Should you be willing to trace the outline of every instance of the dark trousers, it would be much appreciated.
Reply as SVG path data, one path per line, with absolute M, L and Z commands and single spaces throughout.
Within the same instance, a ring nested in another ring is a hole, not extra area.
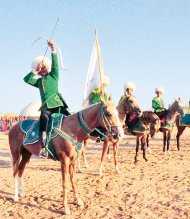
M 66 116 L 70 115 L 69 111 L 66 108 L 62 107 L 55 107 L 57 108 L 52 108 L 41 110 L 40 121 L 40 125 L 39 130 L 40 132 L 47 131 L 48 124 L 51 114 L 56 113 L 61 113 Z
M 164 111 L 154 113 L 157 114 L 161 121 L 165 116 L 166 118 L 166 116 L 168 112 L 167 110 L 162 110 Z

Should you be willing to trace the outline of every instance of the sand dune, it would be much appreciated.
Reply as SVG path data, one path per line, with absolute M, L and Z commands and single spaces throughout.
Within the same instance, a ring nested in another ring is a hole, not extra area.
M 169 219 L 190 218 L 190 129 L 186 129 L 181 139 L 183 147 L 179 153 L 177 150 L 175 138 L 176 130 L 172 133 L 171 146 L 171 154 L 166 156 L 162 153 L 162 134 L 158 133 L 156 138 L 150 141 L 151 147 L 151 153 L 147 156 L 149 161 L 145 162 L 142 157 L 142 153 L 139 154 L 139 162 L 136 166 L 134 163 L 135 149 L 135 138 L 131 137 L 126 137 L 123 141 L 120 148 L 119 167 L 121 172 L 118 176 L 114 171 L 113 155 L 111 160 L 105 160 L 103 169 L 104 175 L 100 177 L 97 170 L 100 160 L 102 144 L 98 144 L 91 143 L 87 151 L 87 157 L 89 165 L 88 169 L 84 169 L 84 163 L 81 161 L 83 173 L 77 173 L 76 176 L 77 185 L 80 196 L 84 202 L 84 208 L 79 207 L 73 203 L 72 191 L 70 185 L 68 199 L 72 214 L 68 216 L 63 215 L 62 188 L 60 166 L 59 162 L 49 160 L 45 160 L 33 157 L 27 167 L 24 176 L 24 181 L 25 197 L 20 199 L 18 203 L 14 203 L 12 199 L 13 195 L 13 181 L 8 142 L 6 134 L 0 133 L 0 218 L 72 218 L 94 219 L 101 218 L 148 219 Z

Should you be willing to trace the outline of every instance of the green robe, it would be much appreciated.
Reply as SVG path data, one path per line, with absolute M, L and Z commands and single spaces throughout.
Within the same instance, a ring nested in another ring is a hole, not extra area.
M 89 102 L 90 106 L 92 104 L 100 103 L 101 101 L 100 97 L 100 93 L 97 87 L 96 89 L 92 90 L 92 91 L 89 97 Z M 107 100 L 107 95 L 104 91 L 104 100 Z
M 153 108 L 155 113 L 160 112 L 164 110 L 165 110 L 164 105 L 163 99 L 161 98 L 159 99 L 156 97 L 152 99 L 152 108 Z
M 59 74 L 58 61 L 57 54 L 53 53 L 52 54 L 52 63 L 51 72 L 47 74 L 44 78 L 40 78 L 38 79 L 34 78 L 35 74 L 32 72 L 31 72 L 24 77 L 24 81 L 29 84 L 37 88 L 39 88 L 42 104 L 41 108 L 39 109 L 57 108 L 55 107 L 63 106 L 64 108 L 68 108 L 67 104 L 66 103 L 61 95 L 58 91 L 58 82 Z

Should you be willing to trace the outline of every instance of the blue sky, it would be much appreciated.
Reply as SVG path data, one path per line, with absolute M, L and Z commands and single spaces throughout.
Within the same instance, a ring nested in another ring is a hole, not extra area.
M 138 99 L 140 106 L 145 110 L 151 109 L 151 99 L 155 96 L 154 89 L 158 86 L 164 87 L 165 93 L 163 97 L 166 107 L 173 102 L 175 97 L 181 97 L 187 104 L 190 99 L 190 27 L 190 1 L 182 0 L 92 0 L 66 0 L 68 1 L 54 0 L 49 1 L 41 0 L 36 1 L 28 0 L 8 0 L 6 1 L 0 0 L 0 7 L 1 11 L 0 16 L 1 37 L 0 44 L 0 73 L 1 77 L 0 84 L 0 113 L 12 112 L 19 113 L 23 107 L 27 105 L 31 102 L 40 99 L 38 90 L 24 83 L 23 78 L 31 69 L 31 62 L 36 56 L 44 54 L 46 47 L 46 40 L 40 40 L 34 46 L 30 42 L 31 39 L 35 39 L 41 36 L 49 38 L 58 17 L 61 17 L 53 38 L 61 49 L 63 57 L 64 64 L 68 71 L 60 71 L 60 76 L 59 89 L 69 105 L 71 111 L 77 111 L 81 110 L 82 99 L 84 87 L 89 61 L 94 40 L 94 26 L 97 25 L 104 66 L 104 72 L 110 77 L 111 83 L 107 89 L 107 93 L 112 93 L 114 102 L 117 104 L 123 92 L 123 86 L 125 82 L 132 81 L 136 84 L 137 88 L 135 95 Z

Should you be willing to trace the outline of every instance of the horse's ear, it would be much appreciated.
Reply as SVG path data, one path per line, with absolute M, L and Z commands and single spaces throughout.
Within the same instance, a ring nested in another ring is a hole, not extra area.
M 109 101 L 112 101 L 113 97 L 112 99 L 112 94 L 110 94 L 110 96 L 108 98 Z

